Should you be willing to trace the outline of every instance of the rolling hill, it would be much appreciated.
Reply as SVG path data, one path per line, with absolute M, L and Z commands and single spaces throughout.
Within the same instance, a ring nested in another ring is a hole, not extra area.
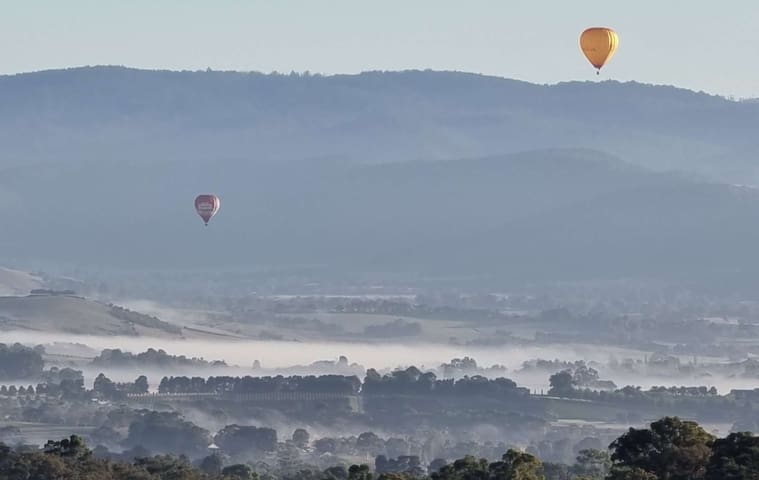
M 221 189 L 223 209 L 207 229 L 191 210 L 197 172 L 187 171 L 180 161 L 158 167 L 148 163 L 104 162 L 83 170 L 64 165 L 47 168 L 48 175 L 14 174 L 0 179 L 0 183 L 26 197 L 23 210 L 6 212 L 3 254 L 19 259 L 57 261 L 132 269 L 234 269 L 307 266 L 338 275 L 377 272 L 446 276 L 471 275 L 513 281 L 586 280 L 596 278 L 711 276 L 721 272 L 759 272 L 752 252 L 759 237 L 759 193 L 751 188 L 698 181 L 680 175 L 651 172 L 598 152 L 582 150 L 547 150 L 461 160 L 364 165 L 341 162 L 281 162 L 251 165 L 243 163 L 209 172 L 207 178 Z
M 36 289 L 43 288 L 45 283 L 44 279 L 29 273 L 11 269 L 0 267 L 0 296 L 17 296 L 29 294 L 31 290 Z
M 157 319 L 121 308 L 72 296 L 42 296 L 10 297 L 0 297 L 0 330 L 11 331 L 32 331 L 50 333 L 62 333 L 82 335 L 117 335 L 180 338 L 182 334 L 182 328 Z

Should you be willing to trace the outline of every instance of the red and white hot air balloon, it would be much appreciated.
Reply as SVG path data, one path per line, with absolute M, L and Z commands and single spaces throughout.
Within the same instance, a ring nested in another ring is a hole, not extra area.
M 203 220 L 206 226 L 210 220 L 218 211 L 220 207 L 220 200 L 218 196 L 210 194 L 203 194 L 196 197 L 195 202 L 195 208 L 198 214 Z

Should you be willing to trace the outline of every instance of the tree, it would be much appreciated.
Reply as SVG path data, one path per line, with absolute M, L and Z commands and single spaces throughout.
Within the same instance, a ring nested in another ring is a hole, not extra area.
M 348 480 L 372 480 L 372 474 L 370 470 L 368 465 L 364 464 L 359 465 L 351 465 L 348 470 Z
M 0 343 L 0 380 L 13 380 L 33 378 L 38 378 L 42 373 L 44 366 L 44 361 L 42 355 L 45 349 L 39 350 L 30 348 L 17 343 L 12 345 L 8 345 Z
M 649 429 L 631 429 L 611 444 L 614 476 L 636 468 L 655 475 L 658 479 L 669 480 L 695 480 L 704 478 L 707 464 L 711 455 L 711 447 L 714 437 L 701 428 L 696 422 L 682 420 L 677 417 L 666 417 L 651 424 Z M 612 478 L 629 478 L 627 477 L 612 476 Z
M 316 452 L 320 454 L 329 453 L 335 453 L 337 449 L 338 445 L 337 441 L 334 438 L 324 437 L 319 439 L 315 440 L 313 445 Z
M 269 452 L 277 451 L 277 431 L 269 428 L 250 426 L 228 425 L 218 432 L 214 439 L 215 443 L 226 453 L 233 455 L 237 455 L 247 451 L 254 450 Z
M 357 448 L 358 448 L 371 453 L 376 453 L 376 452 L 384 449 L 384 443 L 381 438 L 372 432 L 363 432 L 358 436 L 356 444 Z
M 437 472 L 446 465 L 447 465 L 447 461 L 441 458 L 437 458 L 432 460 L 428 467 L 428 470 L 430 473 Z
M 86 392 L 83 379 L 62 379 L 58 387 L 61 398 L 69 400 L 81 400 L 86 397 Z
M 438 472 L 432 473 L 431 480 L 485 480 L 489 478 L 489 473 L 487 460 L 483 459 L 478 459 L 473 456 L 468 455 L 463 458 L 455 461 L 451 464 L 443 466 Z
M 557 463 L 543 462 L 543 474 L 546 480 L 570 480 L 569 466 L 563 464 Z M 572 479 L 575 480 L 580 480 L 578 479 Z
M 605 478 L 611 467 L 611 459 L 608 452 L 591 449 L 586 449 L 580 451 L 576 459 L 576 464 L 570 469 L 573 475 L 590 480 L 601 480 Z
M 199 465 L 200 470 L 210 475 L 218 475 L 222 472 L 223 461 L 221 455 L 217 453 L 209 455 L 202 459 Z
M 347 480 L 348 476 L 348 471 L 346 467 L 342 465 L 337 465 L 339 466 L 334 466 L 329 468 L 324 471 L 324 475 L 326 478 L 326 480 Z
M 93 386 L 93 390 L 99 394 L 104 398 L 110 399 L 115 397 L 117 393 L 117 388 L 114 382 L 112 381 L 101 372 L 94 381 Z
M 176 412 L 162 412 L 150 411 L 141 414 L 129 424 L 128 435 L 123 444 L 126 447 L 142 446 L 152 451 L 161 453 L 182 454 L 198 457 L 207 453 L 207 448 L 211 441 L 209 433 L 205 430 L 183 419 Z
M 78 459 L 90 457 L 92 453 L 86 446 L 82 438 L 76 435 L 71 435 L 68 439 L 64 439 L 59 441 L 54 441 L 50 440 L 45 444 L 44 449 L 45 453 L 57 455 L 63 457 L 68 457 Z
M 375 473 L 401 473 L 410 475 L 414 477 L 423 477 L 426 472 L 422 466 L 419 456 L 404 455 L 389 459 L 382 455 L 380 455 L 375 458 Z
M 6 470 L 8 479 L 56 479 L 71 478 L 72 470 L 60 456 L 33 454 L 24 456 Z
M 141 375 L 135 380 L 134 385 L 134 393 L 139 394 L 143 394 L 149 392 L 149 386 L 147 376 Z
M 536 457 L 530 454 L 510 449 L 502 456 L 502 461 L 493 463 L 489 466 L 490 474 L 490 478 L 501 480 L 544 480 L 542 462 Z
M 292 436 L 292 440 L 295 445 L 300 448 L 303 449 L 307 447 L 309 443 L 310 437 L 309 433 L 304 429 L 300 428 L 295 430 Z
M 280 474 L 285 475 L 293 474 L 298 472 L 302 466 L 300 459 L 300 453 L 296 446 L 288 441 L 283 445 L 281 445 L 277 452 L 277 464 Z
M 378 480 L 413 480 L 420 477 L 415 476 L 411 474 L 398 472 L 389 472 L 387 473 L 383 473 L 379 475 Z
M 40 480 L 55 479 L 130 480 L 201 480 L 207 478 L 199 471 L 191 466 L 186 458 L 166 457 L 141 458 L 133 464 L 117 462 L 104 458 L 95 458 L 87 448 L 81 438 L 73 436 L 59 441 L 48 441 L 44 451 L 27 448 L 19 448 L 15 450 L 0 444 L 0 478 L 5 480 L 18 479 Z
M 556 396 L 571 396 L 574 392 L 573 375 L 567 370 L 566 370 L 550 376 L 549 381 L 550 384 L 549 395 Z
M 146 458 L 139 458 L 135 460 L 135 465 L 142 468 L 155 478 L 178 480 L 200 480 L 204 476 L 190 464 L 188 459 L 183 456 L 177 457 L 164 455 Z
M 573 383 L 578 386 L 587 387 L 593 387 L 599 380 L 599 375 L 598 371 L 583 364 L 581 364 L 574 369 L 573 376 Z
M 747 432 L 739 433 L 732 433 L 723 439 L 719 439 L 714 442 L 712 455 L 707 467 L 706 480 L 734 480 L 759 478 L 759 438 Z
M 257 480 L 258 476 L 253 470 L 250 466 L 243 464 L 235 464 L 224 468 L 221 473 L 223 478 L 232 480 Z

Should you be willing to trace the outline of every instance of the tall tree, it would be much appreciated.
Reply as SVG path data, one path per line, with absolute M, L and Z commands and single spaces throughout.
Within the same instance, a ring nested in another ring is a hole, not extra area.
M 432 480 L 487 480 L 489 477 L 488 462 L 484 459 L 479 459 L 468 455 L 463 458 L 455 461 L 451 464 L 445 465 L 437 472 L 431 475 Z
M 590 480 L 603 480 L 608 473 L 611 467 L 611 459 L 608 452 L 594 449 L 586 449 L 580 451 L 576 459 L 576 463 L 571 469 L 573 475 Z
M 550 384 L 549 395 L 558 396 L 571 396 L 574 392 L 574 386 L 572 374 L 569 371 L 565 370 L 550 376 L 549 381 Z
M 236 464 L 228 466 L 222 469 L 222 474 L 224 478 L 228 478 L 231 480 L 254 480 L 258 479 L 258 476 L 253 470 L 250 466 L 243 464 Z
M 715 439 L 695 422 L 682 420 L 677 417 L 666 417 L 651 424 L 649 429 L 631 429 L 611 444 L 613 465 L 612 478 L 629 478 L 622 476 L 614 476 L 636 468 L 654 475 L 661 480 L 703 480 L 712 451 L 711 446 Z
M 536 457 L 530 454 L 510 449 L 502 456 L 502 460 L 491 464 L 489 468 L 490 472 L 490 478 L 496 480 L 544 480 L 542 462 Z
M 714 442 L 712 455 L 706 473 L 706 480 L 735 480 L 759 478 L 759 438 L 747 432 L 733 433 L 722 439 L 718 439 Z

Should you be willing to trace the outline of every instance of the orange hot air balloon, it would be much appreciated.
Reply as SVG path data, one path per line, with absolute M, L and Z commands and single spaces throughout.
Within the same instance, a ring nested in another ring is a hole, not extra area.
M 589 61 L 597 70 L 598 75 L 601 68 L 609 62 L 614 55 L 619 45 L 619 38 L 617 34 L 613 29 L 604 27 L 593 27 L 585 30 L 580 37 L 580 45 L 584 54 Z
M 195 208 L 198 214 L 203 220 L 206 226 L 210 220 L 218 211 L 220 207 L 220 200 L 218 196 L 210 194 L 203 194 L 196 197 L 195 202 Z

